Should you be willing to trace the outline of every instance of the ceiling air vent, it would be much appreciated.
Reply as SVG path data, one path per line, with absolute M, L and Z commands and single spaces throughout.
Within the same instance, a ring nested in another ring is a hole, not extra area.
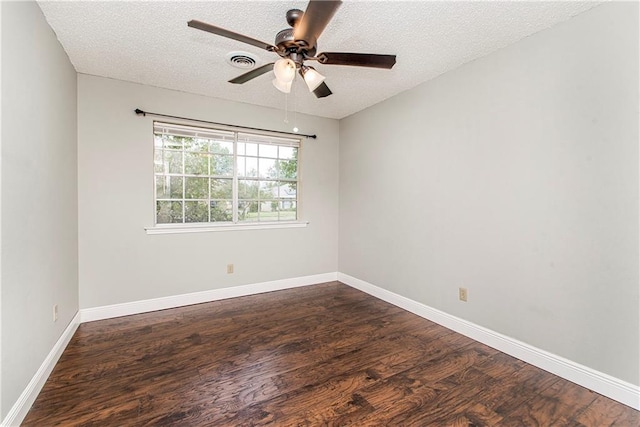
M 254 67 L 256 63 L 256 57 L 248 52 L 236 51 L 227 54 L 226 57 L 227 62 L 234 67 L 242 69 L 250 69 Z

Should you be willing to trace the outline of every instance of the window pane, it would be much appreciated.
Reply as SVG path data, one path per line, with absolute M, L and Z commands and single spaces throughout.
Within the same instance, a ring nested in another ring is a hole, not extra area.
M 208 202 L 204 201 L 185 201 L 185 222 L 209 222 Z
M 208 199 L 209 195 L 208 190 L 209 179 L 200 177 L 185 177 L 185 199 Z
M 257 148 L 257 144 L 251 143 L 245 143 L 245 154 L 248 156 L 257 156 L 258 154 Z
M 258 221 L 258 202 L 251 202 L 241 201 L 238 205 L 238 217 L 239 221 Z
M 257 199 L 259 195 L 259 182 L 255 180 L 238 180 L 238 199 Z
M 159 148 L 161 149 L 163 145 L 163 140 L 161 135 L 154 135 L 154 146 L 157 150 Z
M 183 178 L 174 176 L 156 176 L 156 199 L 183 199 Z
M 260 144 L 259 147 L 259 157 L 277 158 L 278 156 L 278 146 L 274 145 L 266 144 Z
M 211 211 L 211 222 L 224 221 L 232 221 L 233 217 L 232 208 L 232 200 L 220 200 L 218 201 L 210 201 Z
M 285 200 L 279 202 L 279 220 L 296 220 L 297 218 L 296 202 L 294 201 Z
M 297 178 L 297 160 L 278 160 L 275 166 L 277 170 L 277 178 L 293 179 Z
M 295 199 L 297 195 L 297 184 L 293 182 L 278 182 L 278 192 L 277 197 L 282 198 Z
M 211 147 L 210 151 L 213 153 L 226 154 L 233 154 L 233 142 L 215 141 L 211 141 Z
M 178 136 L 170 135 L 164 135 L 162 136 L 164 143 L 164 148 L 182 150 L 184 141 L 186 138 Z
M 157 173 L 161 173 L 164 171 L 163 152 L 164 151 L 160 150 L 156 149 L 154 153 L 154 172 Z
M 165 173 L 182 173 L 182 159 L 183 155 L 182 152 L 170 151 L 164 151 Z
M 169 198 L 169 177 L 163 176 L 155 176 L 156 192 L 156 199 L 165 199 Z
M 175 177 L 170 177 L 170 188 L 169 195 L 170 193 L 170 198 L 174 199 L 179 198 L 184 198 L 183 177 Z
M 184 149 L 189 151 L 204 152 L 209 151 L 209 140 L 201 138 L 185 138 Z
M 210 174 L 220 176 L 233 176 L 233 156 L 221 155 L 211 155 L 211 169 Z
M 246 157 L 245 160 L 245 174 L 242 176 L 251 177 L 257 177 L 258 175 L 258 158 Z
M 156 201 L 157 206 L 156 209 L 157 223 L 182 223 L 182 202 L 172 201 Z
M 232 187 L 233 179 L 211 179 L 211 191 L 210 195 L 211 199 L 233 199 Z
M 260 199 L 270 199 L 277 198 L 277 191 L 278 193 L 277 183 L 273 181 L 260 181 Z
M 207 175 L 209 166 L 208 161 L 208 155 L 200 153 L 191 153 L 187 152 L 185 155 L 185 174 Z
M 289 160 L 293 159 L 297 159 L 297 148 L 284 146 L 280 146 L 279 149 L 279 158 L 282 159 Z
M 240 157 L 241 154 L 242 156 L 245 155 L 245 143 L 243 142 L 238 142 L 237 145 L 237 153 Z
M 272 159 L 259 158 L 259 176 L 263 178 L 275 178 L 277 175 L 277 171 L 275 167 L 276 160 Z
M 246 169 L 245 165 L 246 161 L 246 158 L 241 156 L 237 156 L 236 163 L 237 172 L 239 177 L 243 177 L 246 176 Z
M 260 204 L 260 208 L 259 221 L 278 221 L 278 201 L 274 200 L 270 200 L 268 201 L 262 201 Z

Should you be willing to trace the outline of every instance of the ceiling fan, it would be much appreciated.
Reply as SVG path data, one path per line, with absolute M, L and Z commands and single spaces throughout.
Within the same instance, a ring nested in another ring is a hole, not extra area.
M 313 60 L 325 65 L 342 65 L 391 69 L 396 61 L 396 55 L 390 55 L 335 52 L 324 52 L 316 55 L 317 47 L 317 40 L 335 13 L 342 2 L 338 1 L 311 0 L 304 12 L 298 9 L 292 9 L 287 12 L 286 19 L 291 28 L 287 28 L 277 33 L 274 45 L 203 22 L 196 20 L 189 21 L 188 26 L 255 46 L 277 54 L 282 58 L 274 62 L 264 65 L 239 76 L 228 82 L 240 85 L 272 70 L 276 76 L 272 84 L 282 92 L 289 93 L 296 71 L 301 75 L 310 90 L 319 98 L 325 97 L 333 93 L 324 82 L 325 78 L 312 67 L 305 64 L 306 60 Z

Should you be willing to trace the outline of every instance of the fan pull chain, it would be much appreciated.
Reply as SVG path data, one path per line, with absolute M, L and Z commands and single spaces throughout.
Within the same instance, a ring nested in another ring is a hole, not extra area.
M 287 124 L 289 123 L 288 116 L 288 95 L 289 94 L 285 93 L 285 114 L 284 123 Z
M 293 101 L 294 124 L 293 131 L 296 134 L 299 130 L 297 126 L 297 92 L 295 88 L 295 85 L 292 85 Z

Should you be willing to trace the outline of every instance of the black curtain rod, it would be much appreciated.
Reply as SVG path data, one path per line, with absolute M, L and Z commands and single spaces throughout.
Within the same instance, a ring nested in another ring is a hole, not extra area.
M 146 112 L 140 109 L 134 109 L 135 113 L 142 116 L 151 115 L 156 116 L 190 121 L 210 124 L 223 126 L 237 128 L 247 130 L 264 131 L 276 133 L 316 139 L 318 135 L 301 134 L 299 133 L 285 132 L 244 126 L 228 124 L 189 118 L 182 117 L 150 112 Z

